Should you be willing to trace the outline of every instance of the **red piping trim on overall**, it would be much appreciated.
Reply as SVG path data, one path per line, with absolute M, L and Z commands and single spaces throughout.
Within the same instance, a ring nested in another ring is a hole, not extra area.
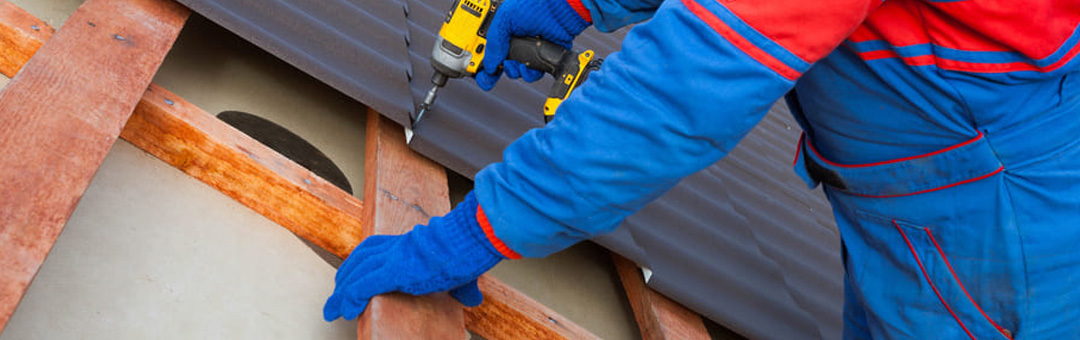
M 950 151 L 970 144 L 983 138 L 983 133 L 979 130 L 979 134 L 975 137 L 967 141 L 951 146 L 947 148 L 924 154 L 895 159 L 872 163 L 860 164 L 841 164 L 835 163 L 821 156 L 812 143 L 807 143 L 814 154 L 823 161 L 830 165 L 845 168 L 853 168 L 868 167 L 901 162 L 935 155 Z
M 796 152 L 793 162 L 793 166 L 797 166 L 799 158 L 801 154 L 802 145 L 803 145 L 805 137 L 805 132 L 803 132 L 800 137 L 799 141 L 797 145 Z
M 981 180 L 996 175 L 1005 169 L 1003 165 L 996 170 L 988 174 L 962 181 L 943 186 L 910 193 L 891 195 L 870 195 L 851 193 L 853 195 L 869 198 L 890 198 L 914 195 L 926 193 L 949 188 L 964 184 Z
M 988 316 L 970 295 L 956 274 L 942 249 L 938 243 L 937 243 L 935 238 L 928 228 L 923 228 L 938 251 L 955 280 L 968 298 L 980 313 L 1000 332 L 1008 339 L 1012 339 L 1012 337 L 1008 334 L 1006 329 L 1000 326 Z
M 755 45 L 751 42 L 739 34 L 714 14 L 694 0 L 682 0 L 682 2 L 687 9 L 718 33 L 722 37 L 741 51 L 786 79 L 793 81 L 800 77 L 802 73 L 797 71 Z
M 954 318 L 971 339 L 976 339 L 944 299 L 929 277 L 915 250 L 903 229 L 898 224 L 894 219 L 893 223 L 904 239 L 928 283 L 943 305 Z
M 590 24 L 594 23 L 591 17 L 591 14 L 587 8 L 583 4 L 581 0 L 567 0 L 568 3 L 581 18 Z
M 495 249 L 504 256 L 509 259 L 520 259 L 522 256 L 508 247 L 505 243 L 496 236 L 482 208 L 478 206 L 476 218 L 481 228 Z
M 942 58 L 934 55 L 927 55 L 903 57 L 890 50 L 885 50 L 862 52 L 856 52 L 861 59 L 868 61 L 883 59 L 900 59 L 906 64 L 912 66 L 922 66 L 935 65 L 942 69 L 956 71 L 978 73 L 1001 73 L 1027 71 L 1032 71 L 1046 73 L 1054 71 L 1069 63 L 1080 51 L 1080 44 L 1076 44 L 1059 60 L 1047 66 L 1038 66 L 1029 62 L 984 63 L 960 61 Z

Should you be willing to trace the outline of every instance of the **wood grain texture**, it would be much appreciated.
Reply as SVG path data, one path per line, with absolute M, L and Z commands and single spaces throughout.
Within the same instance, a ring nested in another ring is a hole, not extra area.
M 489 275 L 484 275 L 479 280 L 479 286 L 484 295 L 485 301 L 480 307 L 466 308 L 465 318 L 470 330 L 489 340 L 504 339 L 598 339 L 600 338 L 566 318 Z
M 710 337 L 701 316 L 649 288 L 644 280 L 641 269 L 633 262 L 617 254 L 612 253 L 614 263 L 633 311 L 643 339 L 648 340 L 709 340 Z
M 364 212 L 363 202 L 343 191 L 299 165 L 181 98 L 156 85 L 151 85 L 146 91 L 120 136 L 135 145 L 195 178 L 200 180 L 291 231 L 342 258 L 346 257 L 364 236 L 360 218 Z
M 120 136 L 176 167 L 216 188 L 311 241 L 320 239 L 326 242 L 319 245 L 344 259 L 364 236 L 358 231 L 366 212 L 361 201 L 330 185 L 320 178 L 295 167 L 294 163 L 251 139 L 179 97 L 153 84 L 144 94 Z M 598 338 L 567 319 L 490 276 L 485 275 L 479 280 L 486 302 L 478 307 L 465 309 L 465 317 L 467 328 L 491 340 L 528 339 L 594 339 Z M 11 61 L 8 65 L 0 64 L 0 73 L 13 76 L 54 32 L 43 23 L 23 10 L 7 2 L 0 2 L 0 45 L 0 60 Z M 285 211 L 299 211 L 295 208 L 273 209 L 283 204 L 305 205 L 317 214 L 300 214 L 308 217 L 289 216 Z M 335 237 L 324 235 L 318 226 L 339 225 L 346 234 Z M 294 187 L 299 192 L 287 189 L 264 191 L 268 186 Z M 37 26 L 39 30 L 27 32 L 28 24 Z M 255 162 L 247 162 L 236 155 L 244 155 Z M 262 185 L 244 185 L 261 181 Z M 316 219 L 324 222 L 304 222 Z M 320 203 L 310 201 L 313 196 Z M 401 295 L 386 295 L 393 298 Z
M 365 215 L 365 222 L 371 234 L 403 234 L 412 229 L 415 224 L 426 224 L 431 217 L 442 215 L 450 211 L 449 192 L 445 168 L 409 149 L 404 141 L 404 128 L 370 109 L 367 118 L 364 197 L 369 207 Z M 370 339 L 466 339 L 468 335 L 466 331 L 461 306 L 446 293 L 418 296 L 395 293 L 377 296 L 371 300 L 365 313 L 360 316 L 358 338 L 363 340 Z
M 189 14 L 187 9 L 169 0 L 88 0 L 69 19 L 63 28 L 50 38 L 0 94 L 0 187 L 5 191 L 0 200 L 0 293 L 0 330 L 5 326 L 66 222 L 175 39 Z
M 23 66 L 55 31 L 51 26 L 8 1 L 0 1 L 0 73 L 13 78 Z

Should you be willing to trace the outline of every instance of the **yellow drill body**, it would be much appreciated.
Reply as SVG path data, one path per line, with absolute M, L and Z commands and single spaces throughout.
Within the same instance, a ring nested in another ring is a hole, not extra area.
M 469 62 L 464 71 L 467 75 L 475 75 L 480 65 L 484 55 L 484 47 L 486 43 L 486 34 L 480 34 L 486 30 L 486 20 L 491 13 L 493 1 L 487 0 L 458 0 L 448 14 L 438 33 L 445 41 L 457 47 L 470 52 Z
M 420 105 L 420 110 L 412 125 L 415 126 L 434 102 L 438 89 L 445 85 L 448 79 L 475 75 L 479 70 L 485 53 L 487 29 L 501 1 L 497 0 L 455 0 L 453 7 L 447 13 L 432 51 L 431 64 L 435 71 L 432 79 L 433 87 L 427 93 Z M 561 46 L 538 38 L 511 38 L 508 58 L 522 63 L 528 67 L 553 75 L 556 80 L 549 92 L 543 108 L 545 121 L 550 121 L 561 103 L 579 85 L 587 78 L 588 73 L 599 68 L 601 62 L 600 58 L 594 59 L 594 53 L 591 49 L 581 52 L 569 51 Z

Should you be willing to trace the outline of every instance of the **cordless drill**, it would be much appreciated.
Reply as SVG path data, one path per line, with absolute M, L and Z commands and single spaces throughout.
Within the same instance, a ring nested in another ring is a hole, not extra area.
M 456 0 L 446 16 L 432 51 L 431 63 L 435 71 L 432 79 L 433 87 L 426 93 L 413 126 L 419 122 L 427 110 L 433 105 L 438 90 L 445 85 L 448 79 L 475 75 L 479 69 L 484 56 L 488 28 L 502 0 Z M 547 95 L 543 110 L 545 122 L 549 122 L 561 103 L 574 89 L 585 81 L 589 73 L 599 68 L 603 59 L 595 58 L 593 50 L 579 51 L 570 51 L 557 44 L 535 37 L 511 38 L 507 59 L 518 61 L 529 67 L 552 75 L 556 80 Z

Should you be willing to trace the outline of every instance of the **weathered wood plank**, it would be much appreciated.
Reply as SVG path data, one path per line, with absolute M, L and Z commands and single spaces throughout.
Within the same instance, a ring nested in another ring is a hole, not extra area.
M 121 137 L 195 178 L 200 180 L 304 238 L 340 257 L 346 257 L 364 236 L 360 217 L 364 212 L 363 202 L 343 191 L 299 165 L 179 97 L 156 85 L 150 85 L 122 133 Z
M 240 154 L 248 155 L 257 162 L 227 167 L 228 171 L 252 171 L 246 177 L 255 176 L 271 168 L 284 168 L 281 181 L 269 178 L 268 182 L 297 184 L 297 196 L 312 195 L 329 207 L 320 207 L 316 204 L 308 205 L 333 222 L 288 222 L 294 218 L 275 218 L 270 216 L 285 210 L 254 209 L 296 232 L 302 228 L 330 223 L 350 231 L 359 230 L 364 212 L 362 202 L 335 187 L 329 187 L 322 179 L 288 165 L 293 163 L 260 144 L 251 144 L 250 139 L 179 97 L 155 85 L 150 85 L 121 136 L 174 166 L 211 185 L 242 202 L 249 201 L 249 205 L 268 207 L 275 205 L 257 202 L 264 199 L 279 200 L 259 190 L 259 185 L 248 186 L 236 185 L 218 187 L 214 183 L 224 183 L 222 170 L 197 170 L 195 164 L 213 162 L 223 159 L 239 159 L 229 155 Z M 465 309 L 466 324 L 469 329 L 491 340 L 514 339 L 594 339 L 598 338 L 567 319 L 490 276 L 486 275 L 479 280 L 486 302 L 479 307 Z M 0 8 L 0 45 L 9 40 L 15 42 L 0 48 L 0 57 L 11 61 L 11 66 L 0 66 L 0 73 L 13 76 L 53 32 L 41 24 L 35 34 L 26 34 L 26 23 L 42 22 L 16 6 L 3 2 Z M 350 233 L 339 238 L 309 235 L 298 231 L 309 240 L 324 238 L 329 243 L 320 246 L 344 258 L 361 240 Z M 274 191 L 289 196 L 289 190 Z M 341 218 L 335 210 L 348 216 Z M 229 145 L 220 141 L 233 141 Z
M 471 331 L 490 340 L 505 339 L 600 339 L 598 337 L 566 318 L 489 275 L 483 275 L 478 282 L 486 300 L 481 306 L 465 309 L 466 322 Z
M 402 234 L 411 230 L 414 225 L 425 223 L 433 216 L 442 215 L 450 211 L 449 194 L 445 168 L 410 150 L 405 143 L 403 127 L 369 109 L 367 118 L 364 196 L 368 206 L 365 216 L 365 224 L 369 226 L 370 234 Z M 359 319 L 358 339 L 467 339 L 461 306 L 445 293 L 422 296 L 414 296 L 395 293 L 377 296 L 371 300 L 366 311 Z
M 641 270 L 635 263 L 617 254 L 612 253 L 614 263 L 625 290 L 643 339 L 648 340 L 692 340 L 696 339 L 709 340 L 710 337 L 701 316 L 693 312 L 646 286 Z
M 0 198 L 0 309 L 0 330 L 5 326 L 49 251 L 136 104 L 179 33 L 189 13 L 186 8 L 168 0 L 89 0 L 83 4 L 22 69 L 0 95 L 0 186 L 5 192 Z

